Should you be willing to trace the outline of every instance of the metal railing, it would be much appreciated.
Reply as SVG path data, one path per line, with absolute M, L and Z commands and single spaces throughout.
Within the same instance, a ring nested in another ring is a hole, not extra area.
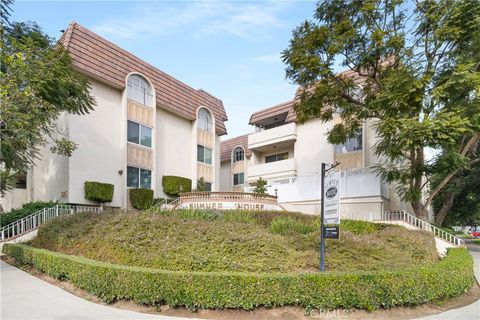
M 103 211 L 102 207 L 83 206 L 61 205 L 55 205 L 57 206 L 42 209 L 30 215 L 20 219 L 5 226 L 0 229 L 0 242 L 7 241 L 33 231 L 41 225 L 48 221 L 60 216 L 73 214 L 81 212 L 91 212 L 98 213 Z
M 382 221 L 402 221 L 407 223 L 410 225 L 419 229 L 431 232 L 437 237 L 457 246 L 460 246 L 465 244 L 464 240 L 435 226 L 425 221 L 420 219 L 409 213 L 404 211 L 387 211 L 382 214 Z
M 164 210 L 170 210 L 174 209 L 179 200 L 179 198 L 177 198 L 174 200 L 173 201 L 169 199 L 165 198 L 155 204 L 146 211 L 151 212 L 156 212 Z

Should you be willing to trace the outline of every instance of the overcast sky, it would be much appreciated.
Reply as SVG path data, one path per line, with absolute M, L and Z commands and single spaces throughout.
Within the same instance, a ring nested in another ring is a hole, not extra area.
M 90 29 L 162 70 L 195 88 L 201 88 L 223 100 L 229 119 L 226 124 L 229 134 L 224 139 L 251 132 L 253 128 L 247 124 L 252 112 L 292 99 L 296 88 L 285 79 L 284 66 L 280 58 L 280 52 L 288 46 L 292 30 L 304 20 L 312 17 L 316 1 L 265 1 L 261 2 L 179 1 L 170 2 L 162 1 L 136 2 L 132 1 L 86 1 L 82 2 L 60 1 L 17 1 L 13 7 L 13 18 L 17 21 L 35 21 L 52 37 L 57 38 L 61 35 L 60 30 L 65 29 L 72 20 Z

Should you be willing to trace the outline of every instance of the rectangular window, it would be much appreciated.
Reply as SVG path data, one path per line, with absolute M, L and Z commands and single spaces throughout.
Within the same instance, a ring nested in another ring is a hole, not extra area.
M 267 163 L 279 161 L 288 159 L 288 152 L 284 152 L 286 153 L 274 154 L 276 155 L 270 155 L 265 157 L 265 163 Z
M 128 166 L 127 169 L 127 187 L 132 188 L 146 188 L 150 189 L 151 187 L 151 170 L 143 169 L 135 167 L 132 167 Z
M 362 141 L 363 137 L 362 133 L 362 129 L 360 128 L 355 136 L 347 139 L 344 144 L 336 145 L 335 146 L 335 150 L 336 154 L 340 154 L 350 152 L 362 150 Z
M 152 129 L 148 127 L 129 120 L 128 122 L 127 135 L 127 140 L 130 142 L 148 147 L 152 147 Z
M 151 147 L 152 145 L 152 129 L 148 127 L 144 126 L 140 126 L 140 144 L 144 146 Z
M 203 146 L 199 145 L 197 145 L 197 161 L 200 162 L 208 164 L 212 164 L 212 150 Z
M 233 184 L 236 185 L 240 185 L 244 184 L 244 173 L 236 173 L 238 174 L 234 174 Z
M 146 188 L 150 189 L 151 187 L 151 171 L 149 170 L 144 169 L 140 169 L 140 188 Z
M 205 182 L 205 191 L 211 192 L 212 190 L 212 183 L 208 182 Z
M 128 141 L 134 143 L 139 144 L 140 139 L 139 136 L 139 129 L 140 125 L 137 123 L 130 121 L 128 121 L 127 138 Z
M 16 178 L 15 188 L 20 189 L 26 189 L 27 187 L 27 181 L 26 174 L 18 174 L 17 173 Z
M 132 188 L 138 188 L 139 186 L 139 169 L 137 168 L 128 166 L 127 169 L 127 187 Z

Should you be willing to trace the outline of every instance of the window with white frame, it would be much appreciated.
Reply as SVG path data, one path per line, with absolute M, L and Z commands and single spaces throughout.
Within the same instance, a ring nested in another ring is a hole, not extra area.
M 152 107 L 153 105 L 153 92 L 151 87 L 149 83 L 142 76 L 138 75 L 132 75 L 128 77 L 127 86 L 127 98 L 147 106 Z
M 275 154 L 273 155 L 269 155 L 265 157 L 265 163 L 269 163 L 278 161 L 285 160 L 289 158 L 289 156 L 288 152 L 284 152 L 284 153 Z
M 152 147 L 152 128 L 148 127 L 132 121 L 128 120 L 127 135 L 127 140 L 130 142 L 148 147 Z
M 362 128 L 359 128 L 357 132 L 354 136 L 347 139 L 344 144 L 335 145 L 335 152 L 338 154 L 362 150 L 362 138 L 363 140 Z
M 243 161 L 244 159 L 244 149 L 241 147 L 236 147 L 233 153 L 233 160 L 234 162 Z
M 197 145 L 197 161 L 200 162 L 208 164 L 212 164 L 212 149 L 207 148 L 201 145 Z
M 240 185 L 244 184 L 244 173 L 237 173 L 233 175 L 233 185 Z
M 199 128 L 205 131 L 211 132 L 213 128 L 213 124 L 212 117 L 210 113 L 207 109 L 203 108 L 201 108 L 198 112 L 198 120 L 197 118 L 198 128 Z
M 128 166 L 127 169 L 127 187 L 130 188 L 146 188 L 150 189 L 151 187 L 151 180 L 152 174 L 151 170 Z

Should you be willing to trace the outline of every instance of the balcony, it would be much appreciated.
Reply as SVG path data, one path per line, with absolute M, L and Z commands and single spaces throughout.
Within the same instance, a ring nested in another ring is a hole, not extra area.
M 364 168 L 360 169 L 354 169 L 342 170 L 341 174 L 340 189 L 340 199 L 346 199 L 351 198 L 356 199 L 372 197 L 380 197 L 385 199 L 389 199 L 388 187 L 381 179 L 372 168 Z M 284 202 L 307 201 L 318 201 L 321 197 L 321 180 L 320 175 L 312 175 L 308 176 L 296 177 L 272 182 L 268 192 L 275 195 L 275 189 L 277 190 L 278 198 L 280 203 Z
M 284 177 L 293 176 L 297 174 L 295 159 L 285 159 L 287 160 L 275 161 L 277 162 L 264 163 L 251 166 L 248 169 L 248 179 L 250 183 L 257 180 L 261 177 L 264 179 L 271 179 L 280 177 Z
M 285 125 L 254 133 L 248 136 L 248 148 L 251 150 L 263 151 L 270 146 L 274 145 L 287 146 L 297 140 L 296 123 L 290 123 Z

